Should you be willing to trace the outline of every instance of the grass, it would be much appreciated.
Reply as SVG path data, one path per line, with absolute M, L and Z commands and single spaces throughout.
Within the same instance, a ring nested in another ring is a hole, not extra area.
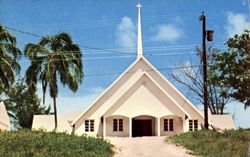
M 192 151 L 194 155 L 197 155 L 207 157 L 246 157 L 250 155 L 250 129 L 241 129 L 237 130 L 232 130 L 221 133 L 209 130 L 204 130 L 193 132 L 184 133 L 179 135 L 174 135 L 167 138 L 166 140 L 177 144 L 177 145 L 181 145 L 188 149 Z
M 109 157 L 113 156 L 112 145 L 108 142 L 101 139 L 93 138 L 95 137 L 69 135 L 65 133 L 46 132 L 40 131 L 32 131 L 25 130 L 21 131 L 0 132 L 0 156 L 7 157 Z

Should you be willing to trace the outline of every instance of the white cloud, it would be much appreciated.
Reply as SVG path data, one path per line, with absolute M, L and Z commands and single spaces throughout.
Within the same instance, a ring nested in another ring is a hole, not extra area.
M 136 44 L 136 27 L 130 17 L 124 16 L 121 20 L 121 21 L 118 26 L 116 33 L 116 45 L 117 43 L 120 47 L 127 48 L 135 48 Z
M 73 111 L 83 111 L 93 103 L 97 98 L 104 90 L 103 88 L 99 87 L 94 87 L 96 88 L 92 88 L 88 94 L 80 96 L 73 96 L 75 95 L 69 96 L 63 96 L 59 95 L 57 99 L 58 103 L 57 103 L 58 108 L 58 112 L 62 114 L 65 113 L 67 113 Z
M 227 18 L 228 23 L 226 27 L 227 33 L 229 37 L 231 37 L 235 35 L 236 34 L 242 33 L 246 28 L 250 29 L 250 21 L 247 20 L 247 16 L 245 14 L 235 13 L 229 12 Z
M 174 41 L 180 38 L 181 36 L 182 38 L 183 33 L 182 29 L 175 25 L 176 24 L 163 24 L 156 27 L 156 34 L 152 39 L 155 41 Z
M 232 102 L 228 104 L 227 103 L 226 110 L 226 111 L 230 113 L 234 117 L 234 121 L 237 127 L 246 128 L 250 128 L 250 122 L 249 124 L 250 114 L 250 108 L 244 109 L 244 104 L 237 102 Z

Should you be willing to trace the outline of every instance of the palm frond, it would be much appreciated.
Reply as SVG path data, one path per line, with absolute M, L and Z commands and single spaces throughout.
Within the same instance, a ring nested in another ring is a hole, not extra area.
M 13 55 L 14 58 L 17 58 L 18 57 L 22 54 L 20 50 L 14 45 L 10 43 L 0 43 L 0 46 L 2 50 L 2 52 L 8 53 Z
M 25 47 L 24 52 L 25 56 L 29 58 L 30 60 L 34 60 L 38 58 L 39 57 L 43 56 L 49 53 L 48 49 L 47 49 L 44 47 L 40 45 L 36 44 L 28 43 Z
M 56 35 L 57 40 L 61 41 L 62 42 L 66 45 L 71 44 L 73 42 L 70 35 L 69 34 L 65 32 L 62 32 Z
M 0 41 L 1 43 L 6 42 L 6 43 L 10 42 L 11 44 L 16 45 L 16 38 L 10 33 L 5 29 L 6 28 L 1 25 L 0 26 Z

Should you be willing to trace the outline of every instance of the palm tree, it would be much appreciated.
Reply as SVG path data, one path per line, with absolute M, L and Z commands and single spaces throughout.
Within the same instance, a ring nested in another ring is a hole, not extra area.
M 42 38 L 38 44 L 28 43 L 25 47 L 24 53 L 26 57 L 30 59 L 31 63 L 26 72 L 26 81 L 29 86 L 31 90 L 35 90 L 37 85 L 38 81 L 42 83 L 43 97 L 43 101 L 44 103 L 46 90 L 48 85 L 50 92 L 50 96 L 53 98 L 55 123 L 55 132 L 57 129 L 57 110 L 56 99 L 58 95 L 58 82 L 57 78 L 60 78 L 60 82 L 64 85 L 63 86 L 67 85 L 71 91 L 76 92 L 78 88 L 78 84 L 81 84 L 83 79 L 83 71 L 82 56 L 81 51 L 78 45 L 74 44 L 69 34 L 63 32 L 52 36 L 47 36 Z
M 21 55 L 21 51 L 16 47 L 16 38 L 10 33 L 1 25 L 0 26 L 0 93 L 7 90 L 10 86 L 15 80 L 15 73 L 20 71 L 20 66 L 18 62 L 17 63 L 17 58 Z

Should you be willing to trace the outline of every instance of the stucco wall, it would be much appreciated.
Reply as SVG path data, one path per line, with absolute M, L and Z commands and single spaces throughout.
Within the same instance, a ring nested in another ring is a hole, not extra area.
M 183 132 L 183 121 L 181 117 L 175 116 L 171 116 L 171 115 L 169 116 L 165 116 L 160 119 L 160 129 L 161 127 L 160 131 L 161 130 L 160 132 L 161 136 L 167 136 L 180 133 Z M 164 119 L 173 119 L 173 131 L 164 131 Z
M 79 134 L 84 134 L 84 119 L 95 119 L 95 132 L 90 134 L 101 135 L 101 127 L 100 120 L 102 116 L 124 115 L 132 118 L 136 116 L 143 115 L 150 115 L 156 117 L 161 117 L 167 115 L 177 115 L 184 118 L 185 114 L 177 107 L 176 103 L 183 108 L 184 108 L 191 119 L 198 119 L 199 123 L 203 121 L 203 119 L 194 108 L 189 105 L 193 105 L 189 101 L 184 99 L 184 98 L 169 82 L 164 80 L 158 73 L 154 71 L 147 61 L 142 58 L 133 63 L 129 70 L 124 73 L 123 77 L 121 77 L 106 90 L 97 100 L 92 107 L 89 108 L 80 118 L 75 124 L 75 132 Z M 157 84 L 157 85 L 150 79 L 145 75 L 142 76 L 143 73 L 147 73 Z M 184 123 L 184 131 L 188 131 L 188 127 Z M 158 86 L 162 88 L 167 94 L 163 93 L 158 87 Z M 157 127 L 157 122 L 155 126 Z
M 138 80 L 136 84 L 131 88 L 115 103 L 113 107 L 108 110 L 105 114 L 108 116 L 115 115 L 125 115 L 128 117 L 135 117 L 141 115 L 149 115 L 155 117 L 161 117 L 167 115 L 178 115 L 183 117 L 184 113 L 174 104 L 174 102 L 158 89 L 146 75 L 143 75 L 140 80 Z
M 106 120 L 106 136 L 108 136 L 115 137 L 113 136 L 122 137 L 129 137 L 129 118 L 122 116 L 113 116 L 111 117 L 107 117 Z M 113 119 L 123 119 L 123 131 L 113 131 Z
M 103 127 L 102 126 L 100 118 L 101 119 L 100 117 L 97 117 L 93 119 L 81 119 L 81 123 L 77 123 L 75 127 L 76 128 L 74 132 L 77 135 L 81 135 L 85 134 L 89 136 L 94 136 L 101 137 L 102 135 L 102 128 L 99 127 Z M 92 132 L 88 131 L 90 132 L 85 132 L 85 120 L 94 120 L 94 131 Z
M 6 110 L 5 106 L 3 102 L 0 102 L 0 130 L 10 130 L 10 122 L 9 117 Z

